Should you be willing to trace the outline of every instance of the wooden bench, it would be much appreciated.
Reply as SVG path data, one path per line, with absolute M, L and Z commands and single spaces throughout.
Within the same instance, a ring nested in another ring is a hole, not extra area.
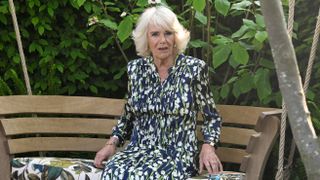
M 10 179 L 11 170 L 10 163 L 13 157 L 22 153 L 54 151 L 57 152 L 61 151 L 65 152 L 70 151 L 97 152 L 105 143 L 106 139 L 111 136 L 112 128 L 117 123 L 117 119 L 122 113 L 125 100 L 93 97 L 57 96 L 30 96 L 18 95 L 16 96 L 0 96 L 0 169 L 1 179 Z M 217 107 L 223 119 L 223 123 L 221 139 L 221 144 L 217 151 L 217 153 L 223 163 L 239 164 L 239 171 L 244 172 L 248 180 L 253 180 L 262 179 L 264 168 L 268 159 L 270 152 L 277 137 L 279 126 L 278 109 L 227 105 L 218 105 Z M 202 122 L 200 117 L 198 122 L 199 126 Z M 201 140 L 201 133 L 198 133 Z

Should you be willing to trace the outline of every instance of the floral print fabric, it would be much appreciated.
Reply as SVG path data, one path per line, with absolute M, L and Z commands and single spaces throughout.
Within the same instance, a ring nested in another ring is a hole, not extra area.
M 154 63 L 152 57 L 141 58 L 128 62 L 128 101 L 125 106 L 125 110 L 117 125 L 113 131 L 113 135 L 118 136 L 121 141 L 131 134 L 130 142 L 126 149 L 114 155 L 108 162 L 102 176 L 103 179 L 186 179 L 197 173 L 197 162 L 195 158 L 198 153 L 198 141 L 196 137 L 196 120 L 198 111 L 202 112 L 204 119 L 204 124 L 202 129 L 205 141 L 218 142 L 220 134 L 221 119 L 216 110 L 214 102 L 208 84 L 208 73 L 206 64 L 203 61 L 196 58 L 180 54 L 176 60 L 175 66 L 169 69 L 169 74 L 166 80 L 161 82 Z
M 52 158 L 48 157 L 42 158 L 35 158 L 29 157 L 27 158 L 15 158 L 11 161 L 11 165 L 12 169 L 11 179 L 16 180 L 23 180 L 27 179 L 34 180 L 78 180 L 96 180 L 101 178 L 102 170 L 96 168 L 93 164 L 93 160 L 82 159 L 60 158 Z

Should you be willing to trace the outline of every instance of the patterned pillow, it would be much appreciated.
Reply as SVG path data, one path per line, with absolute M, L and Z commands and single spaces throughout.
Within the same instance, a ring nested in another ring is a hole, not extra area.
M 11 167 L 12 167 L 11 171 L 12 179 L 16 180 L 17 179 L 23 179 L 38 180 L 42 179 L 57 180 L 77 180 L 81 179 L 90 180 L 95 180 L 100 179 L 103 170 L 96 168 L 93 164 L 93 160 L 84 159 L 58 158 L 51 158 L 47 157 L 43 158 L 39 157 L 29 157 L 25 158 L 14 158 L 11 162 Z

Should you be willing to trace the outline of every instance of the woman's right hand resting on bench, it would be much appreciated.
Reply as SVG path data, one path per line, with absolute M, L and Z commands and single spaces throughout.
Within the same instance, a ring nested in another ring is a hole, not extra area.
M 115 154 L 116 150 L 116 147 L 118 143 L 118 141 L 117 137 L 111 137 L 107 142 L 103 148 L 97 152 L 94 161 L 94 165 L 98 168 L 104 168 L 104 165 L 102 163 L 103 161 L 108 159 L 110 157 Z

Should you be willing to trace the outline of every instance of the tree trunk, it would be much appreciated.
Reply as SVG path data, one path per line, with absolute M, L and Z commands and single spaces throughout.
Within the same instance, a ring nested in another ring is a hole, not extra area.
M 319 179 L 320 175 L 320 147 L 318 139 L 313 128 L 305 97 L 302 86 L 301 77 L 299 71 L 293 46 L 286 29 L 286 25 L 280 0 L 261 0 L 262 10 L 267 28 L 268 36 L 276 69 L 281 93 L 288 110 L 289 121 L 292 131 L 295 140 L 307 173 L 308 179 L 313 180 Z

